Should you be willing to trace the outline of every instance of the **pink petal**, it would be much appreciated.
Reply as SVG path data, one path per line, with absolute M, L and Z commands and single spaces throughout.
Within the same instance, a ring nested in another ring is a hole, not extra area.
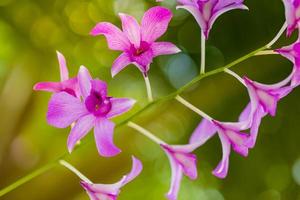
M 183 173 L 182 171 L 182 167 L 179 165 L 177 163 L 173 158 L 171 154 L 165 150 L 167 155 L 168 156 L 171 167 L 171 183 L 170 188 L 166 196 L 169 200 L 176 200 L 177 198 L 180 187 L 180 185 Z
M 112 66 L 111 73 L 113 78 L 116 74 L 117 74 L 127 66 L 131 63 L 130 57 L 126 54 L 128 53 L 122 53 L 114 62 Z
M 208 30 L 207 24 L 203 18 L 202 14 L 201 13 L 197 7 L 193 5 L 181 5 L 183 6 L 178 6 L 175 8 L 180 9 L 184 9 L 191 13 L 194 17 L 201 29 L 204 33 L 207 40 L 208 36 L 208 33 L 206 33 Z
M 100 35 L 104 35 L 106 37 L 108 44 L 109 48 L 113 50 L 125 51 L 125 50 L 130 48 L 130 43 L 126 36 L 119 28 L 114 25 L 110 23 L 104 22 L 100 22 L 102 23 L 98 23 L 92 30 L 90 34 L 94 36 Z
M 175 54 L 181 52 L 181 50 L 173 44 L 169 42 L 154 42 L 151 47 L 154 55 L 154 57 L 162 55 L 166 55 Z
M 229 164 L 229 158 L 231 149 L 231 145 L 230 142 L 225 135 L 221 134 L 219 134 L 220 139 L 221 141 L 223 154 L 222 159 L 218 165 L 213 171 L 213 173 L 216 177 L 224 179 L 222 178 L 225 178 L 227 176 Z
M 208 29 L 208 31 L 207 35 L 218 17 L 226 12 L 236 9 L 239 9 L 248 10 L 248 7 L 244 5 L 241 3 L 235 3 L 235 4 L 228 6 L 225 7 L 219 10 L 214 14 L 213 15 L 209 21 L 207 31 Z
M 216 127 L 213 123 L 208 120 L 204 118 L 192 134 L 192 135 L 189 142 L 192 143 L 198 143 L 203 144 L 213 136 L 217 131 Z
M 110 200 L 116 200 L 117 197 L 120 192 L 121 183 L 111 184 L 91 184 L 84 181 L 81 181 L 81 186 L 85 189 L 91 200 L 103 200 L 101 199 Z
M 57 82 L 40 82 L 36 84 L 35 84 L 33 88 L 36 91 L 44 91 L 56 93 L 56 92 L 60 92 L 62 88 L 61 85 L 61 83 Z
M 139 160 L 133 156 L 132 157 L 132 168 L 130 172 L 131 173 L 129 173 L 125 176 L 124 177 L 122 180 L 122 186 L 130 182 L 138 176 L 141 172 L 143 168 L 143 166 L 140 160 Z
M 122 28 L 124 33 L 132 44 L 137 48 L 139 48 L 141 41 L 141 34 L 140 27 L 138 23 L 135 18 L 129 15 L 124 14 L 120 13 L 119 15 L 121 19 L 122 23 Z
M 106 117 L 108 118 L 112 118 L 120 115 L 130 110 L 136 102 L 135 100 L 126 98 L 112 98 L 110 99 L 112 106 L 112 107 L 110 111 L 107 115 Z
M 251 102 L 249 102 L 242 112 L 239 117 L 239 120 L 240 122 L 248 120 L 251 114 L 252 110 Z
M 171 22 L 172 15 L 171 11 L 163 7 L 158 6 L 150 8 L 148 11 L 145 12 L 141 24 L 141 31 L 142 41 L 147 41 L 145 42 L 151 43 L 153 42 L 160 37 L 165 33 L 168 27 L 170 20 Z
M 90 83 L 93 91 L 98 92 L 96 93 L 101 94 L 102 97 L 107 97 L 107 86 L 106 82 L 103 81 L 98 79 L 93 79 L 95 80 L 91 80 Z
M 248 144 L 249 148 L 254 148 L 254 146 L 255 146 L 258 134 L 258 132 L 261 122 L 262 119 L 265 115 L 266 114 L 260 106 L 256 111 L 253 118 L 253 123 L 250 130 L 250 137 L 249 142 Z
M 104 119 L 100 119 L 96 122 L 95 131 L 94 129 L 95 139 L 96 143 L 99 154 L 105 157 L 111 157 L 116 155 L 120 153 L 122 151 L 117 147 L 116 147 L 113 141 L 113 137 L 115 124 L 112 122 L 108 120 L 103 118 Z
M 72 128 L 68 138 L 67 144 L 69 152 L 71 153 L 73 149 L 77 142 L 81 140 L 92 128 L 93 127 L 95 122 L 95 118 L 94 116 L 89 114 L 80 118 L 79 119 L 75 124 L 76 125 Z
M 58 128 L 66 128 L 78 119 L 88 113 L 84 104 L 77 98 L 65 92 L 61 92 L 59 93 L 55 93 L 52 97 L 49 102 L 47 116 L 47 121 L 49 124 Z
M 78 77 L 78 81 L 81 94 L 84 98 L 84 99 L 88 97 L 91 91 L 91 82 L 92 78 L 87 68 L 83 66 L 81 66 L 79 70 Z
M 61 53 L 57 51 L 57 55 L 59 63 L 60 71 L 60 73 L 61 81 L 65 81 L 69 79 L 69 74 L 66 63 L 65 57 Z

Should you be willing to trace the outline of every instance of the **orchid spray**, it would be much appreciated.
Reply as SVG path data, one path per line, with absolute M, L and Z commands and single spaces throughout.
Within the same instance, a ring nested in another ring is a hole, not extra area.
M 208 140 L 215 136 L 219 138 L 222 148 L 219 164 L 212 170 L 212 174 L 219 178 L 224 179 L 229 173 L 229 162 L 231 153 L 234 152 L 244 157 L 249 156 L 250 150 L 254 148 L 259 137 L 258 133 L 263 118 L 269 115 L 275 117 L 278 104 L 282 99 L 293 91 L 300 83 L 300 49 L 299 38 L 291 45 L 275 49 L 270 49 L 286 30 L 289 37 L 299 26 L 299 18 L 300 0 L 284 0 L 286 21 L 276 36 L 266 45 L 222 67 L 205 73 L 205 41 L 208 37 L 214 23 L 221 14 L 234 9 L 247 9 L 242 0 L 178 0 L 178 8 L 185 9 L 193 15 L 201 28 L 202 36 L 201 74 L 180 89 L 166 96 L 153 100 L 152 91 L 148 75 L 153 59 L 158 56 L 179 53 L 180 49 L 175 45 L 169 42 L 158 42 L 157 40 L 165 33 L 172 18 L 172 11 L 159 5 L 146 11 L 140 23 L 130 15 L 121 13 L 119 14 L 122 24 L 122 30 L 109 22 L 100 22 L 91 31 L 92 36 L 104 35 L 110 49 L 123 52 L 112 64 L 111 73 L 113 77 L 130 64 L 134 64 L 142 73 L 145 80 L 149 103 L 144 107 L 124 120 L 116 124 L 111 119 L 130 110 L 136 101 L 129 98 L 114 98 L 108 94 L 106 82 L 98 79 L 93 79 L 86 67 L 81 66 L 77 76 L 70 78 L 64 56 L 58 52 L 57 53 L 60 68 L 61 82 L 41 82 L 34 85 L 34 90 L 51 92 L 52 95 L 48 105 L 47 122 L 54 127 L 61 128 L 72 127 L 67 142 L 68 150 L 71 154 L 76 146 L 93 128 L 96 146 L 100 155 L 106 157 L 116 156 L 122 151 L 115 145 L 113 140 L 114 130 L 116 126 L 120 127 L 126 125 L 151 140 L 164 152 L 170 163 L 171 174 L 169 191 L 165 193 L 168 200 L 178 199 L 182 177 L 186 176 L 192 180 L 198 179 L 197 157 L 194 152 L 197 148 L 201 148 Z M 224 72 L 230 75 L 243 85 L 249 97 L 249 102 L 241 112 L 239 117 L 235 122 L 222 121 L 215 118 L 195 106 L 179 95 L 202 79 Z M 184 106 L 201 116 L 202 120 L 190 136 L 189 141 L 184 144 L 169 144 L 133 121 L 139 116 L 153 106 L 171 99 L 175 99 Z M 81 180 L 80 184 L 87 193 L 91 200 L 116 200 L 120 193 L 121 188 L 136 178 L 142 172 L 142 161 L 132 156 L 132 170 L 119 181 L 113 184 L 95 184 L 86 177 L 73 166 L 65 160 L 69 154 L 65 154 L 54 161 L 24 177 L 0 191 L 0 197 L 60 164 L 75 173 Z M 253 56 L 270 54 L 279 54 L 293 62 L 293 69 L 287 77 L 278 83 L 270 84 L 260 83 L 246 76 L 241 76 L 229 69 L 235 65 Z

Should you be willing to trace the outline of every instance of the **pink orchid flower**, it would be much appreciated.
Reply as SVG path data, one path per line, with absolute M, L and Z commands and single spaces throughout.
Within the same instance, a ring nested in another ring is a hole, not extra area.
M 226 12 L 227 12 L 234 9 L 242 9 L 247 10 L 248 8 L 243 4 L 243 0 L 178 0 L 179 5 L 180 4 L 177 8 L 181 8 L 186 10 L 192 14 L 196 20 L 200 27 L 206 39 L 208 39 L 210 30 L 211 30 L 214 23 L 218 17 Z
M 192 154 L 193 151 L 198 148 L 202 145 L 216 132 L 214 128 L 213 130 L 211 124 L 208 120 L 203 120 L 200 124 L 195 130 L 192 134 L 192 136 L 190 139 L 189 144 L 185 145 L 175 145 L 161 144 L 161 146 L 165 152 L 169 159 L 172 173 L 171 184 L 168 194 L 166 195 L 169 200 L 176 200 L 178 195 L 179 190 L 182 177 L 183 174 L 190 178 L 191 180 L 195 180 L 198 176 L 197 171 L 197 160 L 196 155 Z
M 125 14 L 119 14 L 122 22 L 122 31 L 113 24 L 105 22 L 98 23 L 91 31 L 91 35 L 95 36 L 100 35 L 104 35 L 106 38 L 110 49 L 123 52 L 114 62 L 111 70 L 112 76 L 114 76 L 130 64 L 135 64 L 146 77 L 154 57 L 161 55 L 175 54 L 181 51 L 173 44 L 169 42 L 156 42 L 156 40 L 164 34 L 172 17 L 171 11 L 163 7 L 156 6 L 145 12 L 140 25 L 132 16 Z
M 117 199 L 120 192 L 120 189 L 125 185 L 130 182 L 138 176 L 141 172 L 143 167 L 141 161 L 140 161 L 134 157 L 132 157 L 132 163 L 133 161 L 131 172 L 125 176 L 119 181 L 117 183 L 111 184 L 95 184 L 82 181 L 81 182 L 82 187 L 85 189 L 90 198 L 90 200 L 115 200 Z
M 298 41 L 293 44 L 276 50 L 275 51 L 277 52 L 288 59 L 293 63 L 294 67 L 293 71 L 293 76 L 291 81 L 291 85 L 295 87 L 299 85 L 300 85 L 300 41 Z
M 192 135 L 190 139 L 190 143 L 196 143 L 200 141 L 200 144 L 202 144 L 212 137 L 217 133 L 220 139 L 222 145 L 222 149 L 223 153 L 222 158 L 217 167 L 212 172 L 216 177 L 221 178 L 225 178 L 228 173 L 229 163 L 229 159 L 232 147 L 235 152 L 245 157 L 248 155 L 248 149 L 251 148 L 252 143 L 252 139 L 249 134 L 241 132 L 248 129 L 251 123 L 250 118 L 246 120 L 239 122 L 234 123 L 222 122 L 217 121 L 212 119 L 208 119 L 204 118 L 198 127 L 198 131 L 195 131 Z M 249 131 L 255 131 L 254 129 Z
M 58 128 L 65 128 L 76 122 L 69 135 L 67 144 L 69 152 L 71 152 L 78 141 L 80 141 L 94 126 L 94 134 L 97 147 L 99 154 L 106 157 L 113 156 L 119 153 L 120 149 L 115 146 L 113 142 L 113 136 L 115 124 L 109 119 L 122 114 L 130 110 L 135 103 L 136 100 L 124 98 L 115 98 L 107 96 L 107 86 L 105 82 L 97 79 L 92 79 L 87 69 L 82 66 L 79 71 L 78 79 L 80 90 L 83 100 L 76 98 L 68 93 L 64 92 L 57 93 L 53 95 L 49 103 L 47 117 L 48 124 Z
M 35 84 L 33 89 L 37 91 L 44 91 L 51 92 L 55 93 L 64 91 L 74 96 L 79 97 L 80 95 L 79 88 L 78 84 L 77 77 L 73 78 L 69 78 L 69 74 L 66 63 L 65 57 L 59 52 L 57 52 L 58 61 L 59 61 L 60 72 L 61 82 L 42 82 Z
M 299 22 L 300 18 L 299 14 L 300 10 L 300 0 L 283 0 L 283 1 L 285 8 L 286 22 L 288 27 L 287 28 L 287 36 L 290 36 L 293 32 L 295 29 L 299 29 Z

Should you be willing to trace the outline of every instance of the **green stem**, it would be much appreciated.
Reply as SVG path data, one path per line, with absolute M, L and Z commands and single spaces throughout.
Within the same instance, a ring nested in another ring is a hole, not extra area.
M 225 69 L 228 69 L 254 56 L 259 52 L 264 50 L 268 48 L 264 46 L 230 63 L 225 66 L 221 67 L 206 73 L 198 76 L 188 83 L 176 91 L 164 97 L 162 97 L 153 101 L 149 103 L 143 108 L 138 111 L 129 117 L 125 120 L 117 124 L 117 127 L 120 127 L 127 124 L 127 123 L 131 121 L 136 117 L 153 106 L 163 102 L 165 102 L 176 97 L 176 96 L 180 94 L 192 86 L 196 83 L 203 79 L 214 75 L 220 73 L 224 72 Z M 36 170 L 22 178 L 13 183 L 0 191 L 0 197 L 1 197 L 17 188 L 22 185 L 28 182 L 34 178 L 48 171 L 58 165 L 59 165 L 59 160 L 64 159 L 69 154 L 63 154 L 65 155 L 61 156 L 53 162 L 50 163 Z M 80 145 L 76 150 L 83 146 L 81 145 Z

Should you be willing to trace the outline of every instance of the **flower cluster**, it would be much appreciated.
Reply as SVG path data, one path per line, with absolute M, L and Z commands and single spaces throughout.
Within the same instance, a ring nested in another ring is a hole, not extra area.
M 248 156 L 250 149 L 254 148 L 258 135 L 260 125 L 263 118 L 268 115 L 275 116 L 278 102 L 300 84 L 300 37 L 295 43 L 289 46 L 280 48 L 274 51 L 290 60 L 294 66 L 290 75 L 278 83 L 270 85 L 259 83 L 245 76 L 241 77 L 229 69 L 223 70 L 234 77 L 245 86 L 249 95 L 249 102 L 236 122 L 222 122 L 211 117 L 188 102 L 178 95 L 175 99 L 203 117 L 202 121 L 191 135 L 189 143 L 184 145 L 172 145 L 163 141 L 148 131 L 133 122 L 129 122 L 128 126 L 140 132 L 158 144 L 168 157 L 171 167 L 171 183 L 169 191 L 166 196 L 170 200 L 176 200 L 183 174 L 193 180 L 197 178 L 197 157 L 192 152 L 203 145 L 213 136 L 218 135 L 222 145 L 223 154 L 221 160 L 212 173 L 219 178 L 226 178 L 229 168 L 229 158 L 232 150 L 243 156 Z M 113 136 L 115 124 L 111 119 L 130 110 L 136 101 L 128 98 L 115 98 L 108 95 L 107 85 L 104 81 L 92 78 L 87 68 L 81 65 L 77 76 L 70 79 L 64 56 L 57 52 L 60 69 L 61 82 L 42 82 L 35 85 L 33 90 L 47 91 L 53 93 L 48 105 L 47 122 L 54 127 L 61 128 L 72 127 L 68 138 L 67 145 L 70 154 L 76 145 L 94 128 L 95 142 L 100 156 L 110 157 L 118 154 L 122 151 L 113 143 Z M 110 49 L 122 52 L 112 65 L 111 73 L 113 77 L 130 64 L 134 64 L 142 73 L 146 83 L 149 100 L 153 100 L 148 75 L 153 59 L 158 56 L 179 53 L 180 49 L 170 42 L 156 42 L 165 33 L 172 18 L 172 14 L 169 9 L 158 6 L 149 9 L 144 15 L 140 23 L 132 16 L 125 14 L 119 14 L 122 24 L 122 30 L 109 22 L 99 22 L 91 31 L 92 36 L 104 35 Z M 207 40 L 214 21 L 222 14 L 232 9 L 247 9 L 242 0 L 178 0 L 178 8 L 182 8 L 188 11 L 194 16 L 200 27 L 204 36 Z M 110 185 L 94 184 L 86 178 L 82 178 L 81 185 L 87 192 L 91 200 L 113 200 L 117 199 L 121 187 L 129 182 L 139 175 L 142 169 L 142 162 L 132 156 L 133 164 L 131 172 L 116 183 Z M 291 35 L 294 30 L 298 28 L 300 1 L 296 0 L 284 0 L 286 11 L 286 18 L 287 36 Z M 63 164 L 74 172 L 79 173 L 67 164 Z

